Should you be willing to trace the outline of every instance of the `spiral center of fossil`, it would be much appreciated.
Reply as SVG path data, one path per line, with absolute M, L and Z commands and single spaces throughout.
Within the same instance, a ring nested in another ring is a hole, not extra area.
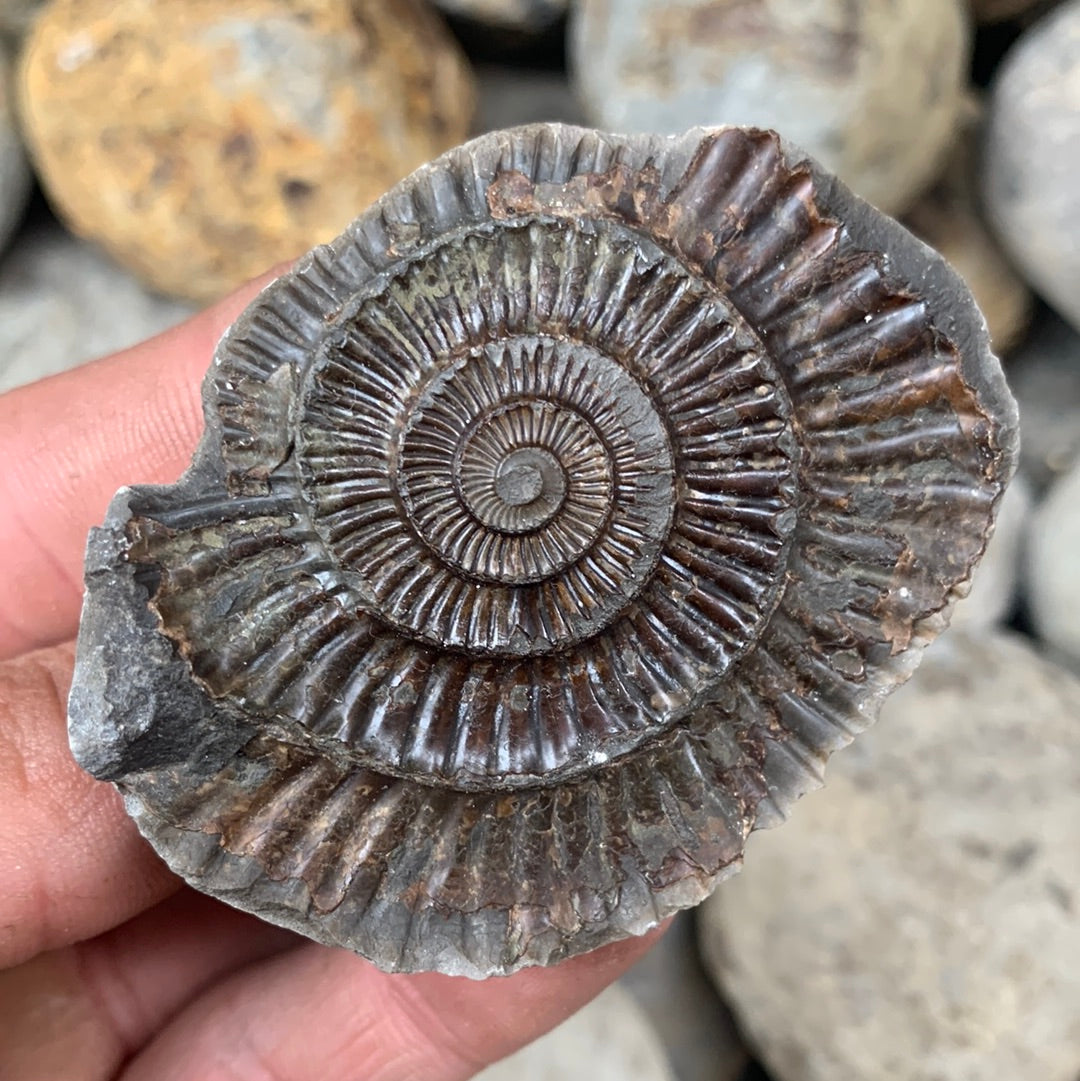
M 501 464 L 496 474 L 494 484 L 496 493 L 503 502 L 514 507 L 525 507 L 537 500 L 545 490 L 545 462 L 539 459 L 544 452 L 529 448 L 510 454 Z
M 559 510 L 566 496 L 568 484 L 566 474 L 555 455 L 541 447 L 524 447 L 506 455 L 496 470 L 493 480 L 493 490 L 496 497 L 515 514 L 522 529 L 536 529 L 543 525 Z

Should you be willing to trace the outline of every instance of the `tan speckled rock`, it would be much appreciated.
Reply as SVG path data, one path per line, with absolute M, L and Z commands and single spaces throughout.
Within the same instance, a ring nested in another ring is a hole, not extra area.
M 973 101 L 943 174 L 905 216 L 905 224 L 918 236 L 941 253 L 967 282 L 988 323 L 994 351 L 1001 355 L 1013 349 L 1029 326 L 1035 299 L 1026 284 L 1013 269 L 983 220 L 978 208 L 976 172 L 979 113 L 978 105 Z
M 580 0 L 572 9 L 570 44 L 575 87 L 592 124 L 613 131 L 677 131 L 693 125 L 738 124 L 775 128 L 846 181 L 856 192 L 890 214 L 901 214 L 934 178 L 943 161 L 959 115 L 967 72 L 970 26 L 965 0 L 620 0 Z
M 467 136 L 474 95 L 468 67 L 440 20 L 417 0 L 168 0 L 53 0 L 28 39 L 21 67 L 21 111 L 31 148 L 50 199 L 76 232 L 100 242 L 119 260 L 160 290 L 201 300 L 212 298 L 260 271 L 337 235 L 347 223 L 407 172 Z

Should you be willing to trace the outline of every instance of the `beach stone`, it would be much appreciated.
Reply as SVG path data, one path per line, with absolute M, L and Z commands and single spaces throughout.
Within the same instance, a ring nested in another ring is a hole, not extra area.
M 1023 344 L 1010 358 L 1006 368 L 1007 380 L 1018 402 L 1021 428 L 1021 468 L 1030 480 L 1037 495 L 1080 459 L 1080 334 L 1050 312 L 1044 312 Z
M 193 310 L 192 306 L 148 292 L 136 279 L 89 244 L 73 237 L 50 217 L 27 223 L 0 265 L 0 392 L 71 368 L 86 361 L 134 345 L 185 319 Z
M 977 148 L 981 109 L 971 100 L 942 175 L 905 216 L 905 224 L 918 236 L 941 253 L 966 281 L 987 321 L 995 353 L 1002 355 L 1012 349 L 1022 337 L 1030 322 L 1035 301 L 1024 280 L 1016 273 L 985 223 L 978 207 Z
M 7 245 L 23 216 L 31 189 L 31 173 L 17 128 L 10 92 L 11 80 L 10 66 L 5 54 L 0 49 L 0 249 Z
M 962 628 L 971 632 L 987 630 L 1001 623 L 1011 615 L 1015 604 L 1026 538 L 1030 529 L 1034 500 L 1030 483 L 1024 475 L 1018 473 L 1011 482 L 1002 499 L 993 533 L 984 554 L 975 571 L 969 596 L 956 605 L 950 623 L 951 628 Z
M 1075 327 L 1080 330 L 1080 158 L 1080 0 L 1068 0 L 1024 33 L 1000 66 L 991 92 L 982 168 L 983 196 L 991 222 L 1008 254 L 1033 287 Z
M 547 28 L 565 14 L 568 0 L 435 0 L 436 5 L 446 13 L 469 18 L 501 28 L 533 31 Z
M 1080 810 L 1080 680 L 1038 656 L 1027 640 L 1000 632 L 975 638 L 951 630 L 936 643 L 911 681 L 886 703 L 880 723 L 832 762 L 827 789 L 806 797 L 783 828 L 752 837 L 743 873 L 722 885 L 702 910 L 703 947 L 709 967 L 776 1081 L 1075 1081 L 1080 1074 L 1080 872 L 1076 833 Z
M 1080 461 L 1052 486 L 1035 514 L 1029 545 L 1026 582 L 1029 611 L 1035 630 L 1039 637 L 1058 651 L 1073 665 L 1080 664 Z
M 269 267 L 330 239 L 402 176 L 467 136 L 473 105 L 472 77 L 463 56 L 439 18 L 417 0 L 186 0 L 182 3 L 145 4 L 142 0 L 55 0 L 42 14 L 26 44 L 21 65 L 21 110 L 24 127 L 45 188 L 55 207 L 77 233 L 95 240 L 156 289 L 201 301 L 212 299 Z
M 478 98 L 473 130 L 477 134 L 530 123 L 553 121 L 582 125 L 587 122 L 564 73 L 488 65 L 477 69 Z
M 669 1068 L 661 1043 L 647 1015 L 621 986 L 614 985 L 552 1031 L 518 1052 L 481 1072 L 473 1081 L 677 1081 Z
M 679 913 L 657 945 L 622 977 L 620 985 L 630 993 L 649 1019 L 665 1047 L 675 1081 L 738 1081 L 748 1062 L 748 1055 L 727 1008 L 720 999 L 705 973 L 698 950 L 693 912 Z
M 572 13 L 570 43 L 575 88 L 592 123 L 613 131 L 677 131 L 693 125 L 744 124 L 774 128 L 842 177 L 856 192 L 890 214 L 903 213 L 938 174 L 958 120 L 967 73 L 970 30 L 965 0 L 802 0 L 772 4 L 766 0 L 718 3 L 712 0 L 581 0 Z

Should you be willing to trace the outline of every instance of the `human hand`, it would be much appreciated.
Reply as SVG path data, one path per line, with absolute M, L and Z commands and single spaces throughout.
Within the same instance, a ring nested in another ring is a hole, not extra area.
M 114 788 L 80 771 L 67 748 L 65 715 L 79 609 L 85 536 L 121 484 L 172 482 L 188 463 L 203 424 L 198 387 L 218 337 L 266 280 L 262 280 L 171 332 L 123 353 L 0 396 L 0 796 L 0 1077 L 7 1081 L 301 1081 L 330 1078 L 336 1081 L 448 1081 L 465 1078 L 555 1025 L 612 981 L 648 948 L 655 936 L 623 942 L 558 966 L 480 983 L 436 975 L 388 976 L 349 952 L 322 947 L 195 893 L 169 872 L 138 834 Z

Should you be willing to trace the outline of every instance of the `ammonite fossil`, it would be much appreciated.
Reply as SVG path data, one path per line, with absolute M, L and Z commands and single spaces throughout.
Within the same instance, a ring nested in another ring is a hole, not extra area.
M 70 711 L 71 744 L 85 768 L 118 784 L 142 831 L 177 872 L 199 889 L 393 970 L 431 969 L 480 976 L 556 961 L 646 928 L 703 898 L 738 862 L 749 830 L 779 821 L 795 798 L 818 783 L 826 756 L 866 726 L 964 592 L 1015 458 L 1015 412 L 971 296 L 944 262 L 770 132 L 732 128 L 628 139 L 552 124 L 489 134 L 422 168 L 262 293 L 222 341 L 205 385 L 206 432 L 190 471 L 174 486 L 123 489 L 89 542 L 86 604 Z

